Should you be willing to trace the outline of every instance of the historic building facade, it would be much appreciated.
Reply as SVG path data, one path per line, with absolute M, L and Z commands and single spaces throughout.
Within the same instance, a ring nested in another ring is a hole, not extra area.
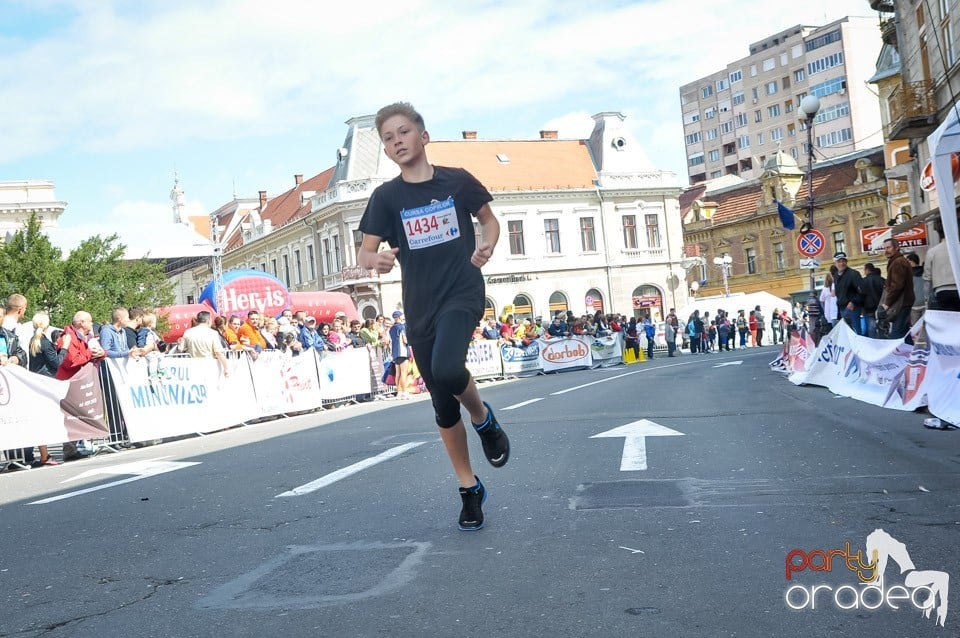
M 768 161 L 760 178 L 750 182 L 712 189 L 709 182 L 690 188 L 681 197 L 686 255 L 700 262 L 689 270 L 688 283 L 698 296 L 722 295 L 728 293 L 765 291 L 789 301 L 803 301 L 809 294 L 809 269 L 801 269 L 797 241 L 800 227 L 807 218 L 808 178 L 789 154 L 778 152 Z M 814 215 L 813 228 L 824 234 L 825 244 L 813 274 L 819 287 L 836 251 L 846 251 L 851 267 L 860 269 L 865 262 L 883 263 L 882 253 L 862 241 L 877 236 L 887 230 L 886 182 L 883 175 L 883 149 L 875 148 L 815 164 L 813 169 Z M 796 230 L 785 229 L 778 214 L 777 200 L 795 211 Z
M 501 225 L 501 238 L 493 258 L 484 268 L 489 315 L 546 316 L 556 311 L 649 313 L 656 318 L 686 303 L 678 187 L 673 173 L 648 169 L 621 113 L 607 112 L 594 115 L 595 129 L 587 140 L 561 140 L 554 131 L 542 131 L 538 140 L 485 140 L 474 131 L 464 131 L 461 140 L 431 141 L 426 150 L 432 164 L 465 167 L 487 186 L 495 200 L 490 204 Z M 380 277 L 357 266 L 358 226 L 370 194 L 380 184 L 398 175 L 398 168 L 386 158 L 370 115 L 349 119 L 347 135 L 333 167 L 306 181 L 296 175 L 294 188 L 272 199 L 262 192 L 257 206 L 226 205 L 212 215 L 214 228 L 220 228 L 224 270 L 253 267 L 277 276 L 292 290 L 335 290 L 350 293 L 364 317 L 397 309 L 401 299 L 399 269 Z M 198 291 L 212 278 L 212 267 L 205 261 L 192 268 L 189 275 Z

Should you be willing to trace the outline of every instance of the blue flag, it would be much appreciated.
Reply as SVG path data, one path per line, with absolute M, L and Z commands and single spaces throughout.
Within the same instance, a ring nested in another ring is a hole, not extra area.
M 783 204 L 782 202 L 776 200 L 778 213 L 782 224 L 785 229 L 792 230 L 795 228 L 795 220 L 794 211 Z

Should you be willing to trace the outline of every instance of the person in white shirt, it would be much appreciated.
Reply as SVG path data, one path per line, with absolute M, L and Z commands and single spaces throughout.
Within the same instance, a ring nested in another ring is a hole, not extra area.
M 942 222 L 938 219 L 934 224 L 934 229 L 941 238 L 940 243 L 927 250 L 923 275 L 927 291 L 927 298 L 934 302 L 929 305 L 930 309 L 954 311 L 960 311 L 960 296 L 958 290 L 957 283 L 954 278 L 943 232 Z
M 212 328 L 212 317 L 210 311 L 201 311 L 197 314 L 196 325 L 185 331 L 182 337 L 184 346 L 184 351 L 192 357 L 197 358 L 216 358 L 220 364 L 225 377 L 229 377 L 229 372 L 227 360 L 224 354 L 224 348 L 219 334 Z
M 834 285 L 834 277 L 833 272 L 835 266 L 830 268 L 832 269 L 825 277 L 824 284 L 820 294 L 820 304 L 823 309 L 823 317 L 831 326 L 835 325 L 838 319 L 838 307 Z

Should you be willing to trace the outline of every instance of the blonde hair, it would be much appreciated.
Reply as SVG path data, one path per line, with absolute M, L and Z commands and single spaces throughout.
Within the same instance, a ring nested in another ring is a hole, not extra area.
M 392 104 L 385 106 L 378 111 L 375 118 L 375 125 L 379 135 L 385 121 L 393 116 L 400 115 L 405 117 L 418 127 L 421 132 L 425 130 L 425 124 L 423 118 L 409 102 L 397 102 Z
M 156 323 L 157 317 L 155 313 L 151 312 L 146 312 L 141 316 L 141 320 L 142 326 L 152 329 L 156 329 Z
M 41 342 L 45 332 L 50 325 L 50 320 L 48 314 L 44 312 L 37 312 L 33 317 L 32 321 L 35 331 L 34 335 L 31 340 L 29 346 L 29 351 L 31 355 L 35 356 L 39 354 L 41 350 Z

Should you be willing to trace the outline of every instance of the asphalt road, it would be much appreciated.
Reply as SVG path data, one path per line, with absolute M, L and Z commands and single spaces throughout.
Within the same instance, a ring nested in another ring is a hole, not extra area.
M 774 350 L 766 349 L 656 360 L 627 367 L 573 372 L 481 385 L 513 442 L 511 460 L 500 470 L 485 464 L 477 437 L 470 435 L 475 469 L 488 487 L 485 528 L 477 533 L 458 531 L 459 496 L 426 400 L 380 402 L 332 410 L 42 469 L 0 474 L 0 636 L 747 636 L 960 636 L 957 587 L 960 532 L 960 433 L 923 429 L 923 414 L 893 412 L 834 396 L 826 389 L 794 386 L 766 368 Z M 837 556 L 830 572 L 796 568 L 786 581 L 786 556 L 796 548 L 794 565 L 817 565 L 813 550 L 861 550 L 876 528 L 902 543 L 914 565 L 895 552 L 883 578 L 887 588 L 904 582 L 894 558 L 924 578 L 924 570 L 947 571 L 955 580 L 943 629 L 901 600 L 898 608 L 840 610 L 830 590 L 820 589 L 811 610 L 803 598 L 812 586 L 849 587 L 839 604 L 851 606 L 850 591 L 862 591 L 855 573 Z M 632 423 L 630 440 L 609 431 Z

